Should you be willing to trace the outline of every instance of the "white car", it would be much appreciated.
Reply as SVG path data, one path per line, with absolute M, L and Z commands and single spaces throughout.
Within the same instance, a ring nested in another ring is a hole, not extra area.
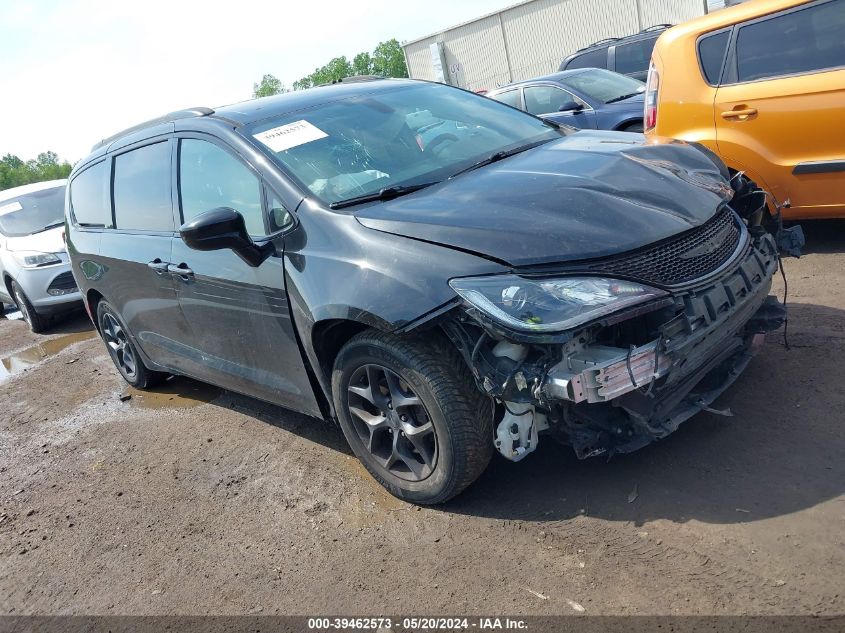
M 82 306 L 81 297 L 71 271 L 71 267 L 63 239 L 66 180 L 53 180 L 0 191 L 0 273 L 2 280 L 0 287 L 0 303 L 15 303 L 33 332 L 41 332 L 48 328 L 53 316 Z

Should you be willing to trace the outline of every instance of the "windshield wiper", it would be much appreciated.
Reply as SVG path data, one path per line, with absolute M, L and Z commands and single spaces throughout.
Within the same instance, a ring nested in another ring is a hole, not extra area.
M 622 95 L 609 100 L 604 103 L 608 104 L 618 102 L 628 98 L 636 96 L 642 93 L 642 91 L 638 91 L 633 93 Z
M 396 185 L 383 188 L 375 192 L 334 202 L 328 206 L 332 209 L 338 209 L 347 207 L 366 202 L 381 200 L 387 200 L 409 194 L 432 185 L 437 184 L 437 181 L 407 185 Z
M 53 223 L 33 231 L 29 234 L 33 235 L 64 225 L 64 221 Z
M 531 143 L 508 150 L 504 150 L 498 151 L 475 163 L 452 174 L 449 178 L 453 178 L 459 175 L 470 171 L 475 170 L 514 155 L 533 148 L 537 146 L 551 141 L 553 139 L 545 139 L 543 140 Z

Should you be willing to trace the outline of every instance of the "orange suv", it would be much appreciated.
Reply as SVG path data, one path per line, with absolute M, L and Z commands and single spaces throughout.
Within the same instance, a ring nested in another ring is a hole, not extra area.
M 658 40 L 653 51 L 645 99 L 645 133 L 650 136 L 667 136 L 702 143 L 717 153 L 732 170 L 741 171 L 771 193 L 778 202 L 790 204 L 782 211 L 785 219 L 845 217 L 845 0 L 754 0 L 715 12 L 667 30 Z

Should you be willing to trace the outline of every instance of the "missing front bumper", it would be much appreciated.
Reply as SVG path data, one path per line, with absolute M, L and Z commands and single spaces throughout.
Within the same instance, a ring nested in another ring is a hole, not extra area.
M 569 354 L 548 371 L 540 394 L 549 399 L 550 407 L 559 412 L 559 424 L 550 426 L 551 430 L 571 443 L 579 457 L 630 452 L 671 433 L 683 422 L 699 411 L 708 410 L 715 399 L 736 380 L 760 345 L 763 334 L 781 327 L 786 319 L 786 309 L 775 297 L 768 295 L 778 260 L 773 242 L 766 236 L 746 253 L 733 269 L 711 285 L 679 295 L 676 299 L 683 308 L 682 318 L 670 322 L 655 340 L 635 348 L 588 345 Z
M 553 407 L 560 412 L 560 423 L 549 428 L 572 446 L 579 458 L 584 458 L 597 455 L 632 452 L 675 431 L 682 423 L 700 411 L 715 411 L 709 407 L 740 375 L 760 346 L 765 332 L 784 321 L 786 311 L 774 297 L 767 297 L 751 319 L 747 321 L 741 331 L 720 341 L 718 345 L 710 347 L 712 354 L 686 371 L 678 367 L 678 359 L 685 365 L 685 357 L 670 358 L 671 354 L 658 354 L 660 364 L 657 371 L 645 369 L 645 360 L 632 367 L 636 381 L 643 380 L 647 386 L 636 386 L 629 375 L 627 384 L 623 384 L 627 370 L 620 367 L 620 360 L 616 358 L 602 367 L 592 367 L 585 373 L 592 379 L 597 376 L 605 377 L 605 384 L 617 385 L 613 393 L 618 394 L 611 400 L 590 400 L 586 397 L 579 402 L 561 397 Z M 547 393 L 558 391 L 559 380 L 551 373 L 545 388 Z M 600 389 L 583 392 L 588 397 L 600 397 L 606 394 Z M 566 390 L 564 395 L 572 395 L 572 390 Z
M 568 401 L 574 403 L 586 402 L 591 403 L 606 402 L 642 386 L 648 386 L 666 374 L 672 365 L 671 356 L 661 352 L 661 342 L 657 340 L 645 345 L 627 350 L 615 347 L 595 345 L 569 356 L 566 360 L 551 368 L 544 383 L 543 392 L 548 398 Z
M 674 431 L 679 424 L 701 410 L 708 410 L 717 396 L 735 381 L 761 343 L 762 334 L 782 326 L 786 316 L 785 307 L 774 297 L 768 295 L 777 265 L 777 251 L 771 236 L 764 235 L 754 238 L 720 274 L 697 285 L 672 292 L 671 300 L 652 310 L 595 323 L 557 343 L 521 344 L 487 334 L 480 338 L 462 337 L 458 325 L 450 330 L 466 356 L 480 388 L 500 403 L 501 418 L 496 428 L 496 447 L 508 459 L 518 459 L 536 448 L 536 432 L 545 429 L 573 447 L 579 457 L 633 451 Z

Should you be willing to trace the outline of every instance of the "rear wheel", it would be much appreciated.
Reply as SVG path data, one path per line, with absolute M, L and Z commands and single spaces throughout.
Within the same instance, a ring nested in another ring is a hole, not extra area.
M 151 370 L 145 366 L 131 337 L 116 311 L 105 301 L 100 301 L 97 307 L 97 316 L 100 332 L 109 353 L 115 365 L 123 377 L 130 385 L 139 389 L 147 389 L 159 384 L 166 378 L 167 374 Z
M 455 496 L 479 477 L 492 456 L 491 402 L 476 389 L 468 371 L 455 351 L 447 342 L 402 338 L 374 331 L 368 331 L 355 336 L 342 349 L 336 360 L 332 377 L 334 402 L 342 430 L 353 451 L 370 473 L 392 494 L 406 501 L 422 504 L 442 503 Z
M 642 133 L 644 130 L 644 126 L 642 121 L 638 122 L 629 123 L 620 130 L 622 131 L 636 133 Z
M 29 326 L 32 332 L 39 333 L 46 331 L 51 323 L 49 318 L 39 314 L 37 312 L 19 285 L 16 281 L 12 281 L 11 285 L 13 297 L 25 321 Z

